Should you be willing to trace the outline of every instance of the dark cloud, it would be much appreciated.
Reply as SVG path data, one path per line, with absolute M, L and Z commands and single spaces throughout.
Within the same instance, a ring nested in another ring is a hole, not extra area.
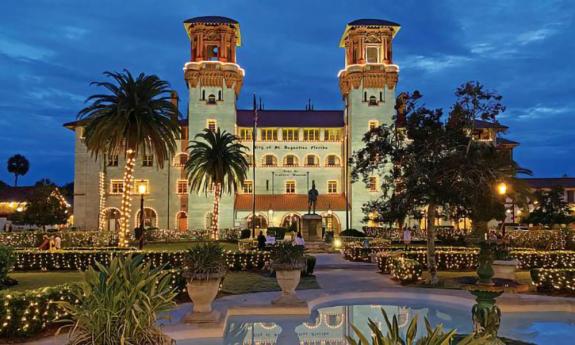
M 262 96 L 267 108 L 303 108 L 309 97 L 318 108 L 342 108 L 336 74 L 343 66 L 343 52 L 338 43 L 346 23 L 357 18 L 385 18 L 403 25 L 396 38 L 394 56 L 401 69 L 399 90 L 421 89 L 429 106 L 449 107 L 456 86 L 467 80 L 478 80 L 503 94 L 508 110 L 503 121 L 511 127 L 507 137 L 522 143 L 515 153 L 519 162 L 541 176 L 575 175 L 575 164 L 570 154 L 575 147 L 571 127 L 575 107 L 573 78 L 575 57 L 574 24 L 575 4 L 568 0 L 529 2 L 519 0 L 463 2 L 456 0 L 386 2 L 369 0 L 347 1 L 340 0 L 279 2 L 262 0 L 236 0 L 219 2 L 135 0 L 125 1 L 103 0 L 7 0 L 0 3 L 0 131 L 0 163 L 16 152 L 30 157 L 32 169 L 24 179 L 27 184 L 45 176 L 64 183 L 73 179 L 73 135 L 60 125 L 74 119 L 86 96 L 96 91 L 89 82 L 102 79 L 102 71 L 127 68 L 135 72 L 154 73 L 167 80 L 187 99 L 181 66 L 189 57 L 188 40 L 182 25 L 183 19 L 203 15 L 221 15 L 236 18 L 241 24 L 243 46 L 238 51 L 238 61 L 246 71 L 245 83 L 239 101 L 239 107 L 250 107 L 252 93 Z M 4 168 L 0 167 L 0 179 L 11 180 Z

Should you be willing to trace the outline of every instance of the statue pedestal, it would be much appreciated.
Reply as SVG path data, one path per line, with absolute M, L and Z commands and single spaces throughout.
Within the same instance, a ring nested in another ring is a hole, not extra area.
M 302 218 L 302 236 L 306 242 L 311 241 L 322 241 L 322 217 L 317 214 L 305 214 Z

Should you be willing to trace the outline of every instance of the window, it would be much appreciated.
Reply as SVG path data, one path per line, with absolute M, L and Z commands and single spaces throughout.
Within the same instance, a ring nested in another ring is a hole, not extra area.
M 208 97 L 207 104 L 216 104 L 216 98 L 214 94 L 210 94 Z
M 307 155 L 305 161 L 305 165 L 309 167 L 314 167 L 319 166 L 319 161 L 318 157 L 312 154 L 308 154 L 310 155 Z
M 181 154 L 177 154 L 174 158 L 174 166 L 177 167 L 182 167 L 186 164 L 188 159 L 188 155 L 185 153 L 179 153 Z
M 340 166 L 340 160 L 338 156 L 334 155 L 328 155 L 326 161 L 326 166 L 331 167 L 335 167 Z
M 327 141 L 340 141 L 342 138 L 342 130 L 338 128 L 331 128 L 329 129 L 325 129 L 324 136 L 324 140 Z
M 369 191 L 371 192 L 375 192 L 378 190 L 377 185 L 377 177 L 373 176 L 371 177 L 369 177 L 368 188 Z
M 264 155 L 262 162 L 264 167 L 273 167 L 277 166 L 277 158 L 274 156 L 270 154 L 266 154 L 268 155 Z
M 188 181 L 186 180 L 178 180 L 177 183 L 177 194 L 187 194 L 188 192 Z
M 218 100 L 221 101 L 222 101 L 222 91 L 220 91 L 222 90 L 218 91 Z
M 319 141 L 320 139 L 320 130 L 318 129 L 304 129 L 303 132 L 303 140 L 306 141 Z
M 109 155 L 107 158 L 107 165 L 111 167 L 117 167 L 118 165 L 118 155 Z
M 252 137 L 253 131 L 253 129 L 249 128 L 241 128 L 239 131 L 239 136 L 240 140 L 245 141 L 249 141 L 253 140 L 253 135 Z
M 205 90 L 202 90 L 201 99 L 201 100 L 205 100 L 206 99 L 205 96 Z
M 329 180 L 331 181 L 328 181 L 328 192 L 329 194 L 333 194 L 337 193 L 337 181 L 333 180 Z
M 567 200 L 565 200 L 569 203 L 574 203 L 575 201 L 575 191 L 573 190 L 567 190 L 566 192 L 567 196 Z
M 282 130 L 282 140 L 285 141 L 298 141 L 299 139 L 299 129 L 291 128 L 287 128 Z
M 214 119 L 208 119 L 207 122 L 206 128 L 211 131 L 216 131 L 217 127 L 217 121 Z
M 286 155 L 284 159 L 283 165 L 287 167 L 293 167 L 298 166 L 298 158 L 294 155 L 293 155 L 289 154 L 291 155 Z
M 245 180 L 242 185 L 242 192 L 245 193 L 253 193 L 253 181 L 249 180 Z
M 377 100 L 375 96 L 370 96 L 369 101 L 369 106 L 377 106 L 378 104 Z
M 368 129 L 371 130 L 375 129 L 375 128 L 379 127 L 379 121 L 375 120 L 370 120 L 368 123 Z
M 295 194 L 295 181 L 291 180 L 289 180 L 285 182 L 285 193 L 288 194 Z
M 113 194 L 122 194 L 124 190 L 124 184 L 123 180 L 111 180 L 111 184 L 110 193 Z
M 369 63 L 378 63 L 379 61 L 379 47 L 375 46 L 367 46 L 366 49 L 366 62 Z
M 271 129 L 267 128 L 269 129 L 261 129 L 260 131 L 261 137 L 260 135 L 261 141 L 277 141 L 278 139 L 278 130 L 276 129 Z
M 145 167 L 152 167 L 153 165 L 153 155 L 149 154 L 145 154 L 143 155 L 142 166 Z

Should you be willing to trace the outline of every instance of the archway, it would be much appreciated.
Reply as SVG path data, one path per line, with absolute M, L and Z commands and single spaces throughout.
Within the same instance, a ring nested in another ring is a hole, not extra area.
M 157 214 L 155 210 L 151 208 L 144 208 L 144 228 L 157 227 Z M 136 214 L 135 223 L 136 226 L 140 226 L 140 210 L 138 210 Z
M 113 232 L 116 232 L 120 227 L 120 220 L 121 214 L 119 210 L 116 208 L 112 207 L 104 210 L 104 216 L 105 222 L 104 226 L 105 230 Z
M 258 229 L 267 229 L 268 225 L 267 219 L 262 215 L 256 214 L 255 219 L 255 227 Z M 246 217 L 247 223 L 247 227 L 248 229 L 252 229 L 252 215 L 248 215 L 250 216 Z
M 176 218 L 177 229 L 182 232 L 187 231 L 188 229 L 188 222 L 187 213 L 183 211 L 181 211 L 177 213 Z
M 295 213 L 291 213 L 284 216 L 281 223 L 281 227 L 283 227 L 289 230 L 290 231 L 300 231 L 301 225 L 301 217 L 299 214 Z
M 328 212 L 324 212 L 322 215 L 322 224 L 325 229 L 325 231 L 333 231 L 336 235 L 340 233 L 341 231 L 341 224 L 337 216 L 333 213 Z

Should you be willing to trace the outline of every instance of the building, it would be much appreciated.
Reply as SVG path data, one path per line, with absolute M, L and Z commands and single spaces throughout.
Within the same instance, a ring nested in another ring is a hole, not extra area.
M 347 226 L 358 229 L 364 227 L 362 205 L 380 196 L 378 176 L 371 177 L 367 186 L 364 182 L 351 183 L 347 162 L 351 153 L 362 147 L 362 136 L 371 128 L 390 123 L 394 114 L 399 68 L 393 61 L 393 40 L 400 28 L 399 24 L 385 20 L 363 19 L 350 22 L 346 27 L 340 41 L 340 47 L 344 49 L 345 62 L 338 74 L 339 85 L 344 101 L 340 110 L 315 110 L 311 104 L 303 110 L 257 109 L 257 127 L 255 149 L 253 145 L 255 110 L 237 109 L 237 103 L 245 74 L 236 58 L 236 50 L 242 43 L 239 22 L 223 17 L 197 17 L 185 21 L 184 26 L 191 43 L 191 57 L 184 65 L 184 77 L 189 91 L 187 117 L 181 121 L 184 134 L 179 144 L 180 150 L 162 170 L 155 167 L 151 156 L 138 157 L 134 179 L 147 185 L 145 220 L 147 226 L 184 230 L 209 228 L 213 204 L 212 195 L 189 193 L 183 166 L 187 160 L 188 139 L 206 128 L 225 130 L 235 134 L 255 155 L 250 154 L 251 169 L 256 169 L 256 178 L 247 179 L 238 194 L 222 196 L 219 221 L 221 228 L 250 227 L 253 220 L 261 229 L 271 226 L 300 227 L 302 214 L 307 213 L 307 193 L 313 182 L 320 193 L 316 211 L 323 216 L 325 227 L 337 233 Z M 83 143 L 83 127 L 78 121 L 64 124 L 76 132 L 74 214 L 75 226 L 82 229 L 116 229 L 119 225 L 123 167 L 122 157 L 110 157 L 98 162 L 91 157 Z M 490 141 L 511 151 L 516 143 L 499 139 L 497 133 L 506 127 L 479 120 L 474 134 L 478 140 Z M 138 225 L 139 209 L 134 201 L 132 227 Z M 256 214 L 252 215 L 254 193 Z M 103 210 L 103 218 L 99 219 L 99 210 Z

